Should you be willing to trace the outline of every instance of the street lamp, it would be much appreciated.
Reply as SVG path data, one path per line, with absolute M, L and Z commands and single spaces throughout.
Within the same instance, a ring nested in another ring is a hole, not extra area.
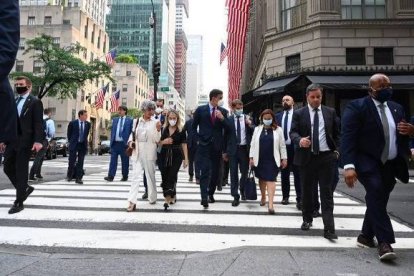
M 154 7 L 153 0 L 151 0 L 152 8 L 152 14 L 149 20 L 150 27 L 153 28 L 153 64 L 152 69 L 154 85 L 154 101 L 158 100 L 157 99 L 157 95 L 158 85 L 160 73 L 160 64 L 157 60 L 156 45 L 156 16 Z

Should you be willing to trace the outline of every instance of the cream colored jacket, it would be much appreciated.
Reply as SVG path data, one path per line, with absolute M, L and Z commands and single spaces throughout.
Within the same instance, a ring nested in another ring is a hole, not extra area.
M 135 142 L 136 146 L 131 156 L 131 160 L 138 160 L 138 157 L 148 160 L 155 161 L 157 158 L 157 144 L 160 140 L 161 136 L 161 131 L 157 131 L 156 125 L 158 121 L 152 118 L 148 123 L 149 124 L 147 128 L 146 135 L 146 142 L 138 142 L 139 132 L 138 134 L 139 127 L 138 127 L 141 122 L 145 122 L 142 116 L 139 120 L 138 126 L 137 123 L 137 119 L 133 119 L 133 127 L 132 132 L 135 132 L 136 141 Z M 133 136 L 131 132 L 128 143 L 133 141 Z

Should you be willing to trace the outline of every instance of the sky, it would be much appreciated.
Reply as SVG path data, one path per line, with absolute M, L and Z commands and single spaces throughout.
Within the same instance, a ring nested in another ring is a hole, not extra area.
M 225 14 L 225 0 L 189 0 L 189 20 L 186 29 L 186 34 L 198 34 L 203 36 L 204 46 L 204 61 L 203 72 L 204 94 L 208 95 L 209 91 L 214 88 L 218 88 L 224 92 L 224 98 L 226 103 L 228 86 L 227 81 L 227 71 L 226 60 L 220 67 L 220 48 L 221 42 L 227 43 L 226 35 L 227 17 Z

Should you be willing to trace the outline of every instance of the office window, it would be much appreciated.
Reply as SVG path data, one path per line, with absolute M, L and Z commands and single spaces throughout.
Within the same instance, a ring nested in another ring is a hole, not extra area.
M 52 17 L 50 16 L 45 16 L 44 19 L 44 25 L 51 25 L 52 23 Z
M 24 50 L 25 48 L 25 38 L 20 38 L 19 44 L 19 48 L 20 50 Z
M 41 73 L 43 64 L 42 61 L 34 61 L 33 64 L 33 73 Z
M 123 92 L 127 92 L 128 90 L 128 84 L 123 84 L 122 86 L 122 90 Z
M 15 71 L 18 72 L 22 72 L 24 71 L 23 67 L 24 69 L 24 61 L 20 60 L 16 60 L 16 66 Z
M 374 48 L 374 64 L 377 65 L 394 65 L 393 52 L 393 48 Z
M 341 11 L 343 19 L 377 19 L 386 18 L 386 0 L 341 0 Z
M 71 21 L 66 19 L 63 20 L 63 25 L 70 25 L 71 23 Z
M 126 71 L 126 76 L 131 76 L 131 71 Z
M 298 70 L 301 68 L 300 55 L 301 54 L 297 54 L 295 55 L 294 55 L 286 57 L 286 72 L 289 72 Z
M 122 105 L 126 106 L 127 104 L 127 98 L 122 98 Z
M 349 65 L 365 65 L 366 63 L 365 52 L 365 48 L 347 48 L 346 51 L 346 64 Z
M 306 0 L 283 0 L 281 1 L 282 5 L 281 17 L 282 23 L 282 30 L 286 30 L 300 26 L 306 23 L 307 12 L 306 5 Z
M 52 39 L 52 43 L 57 46 L 60 47 L 60 37 L 53 37 Z
M 35 25 L 35 17 L 33 16 L 29 16 L 28 19 L 28 25 Z

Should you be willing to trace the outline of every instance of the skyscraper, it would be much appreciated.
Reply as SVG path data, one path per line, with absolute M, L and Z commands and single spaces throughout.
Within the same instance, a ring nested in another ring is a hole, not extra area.
M 187 64 L 187 76 L 186 78 L 187 86 L 185 98 L 186 104 L 186 112 L 188 112 L 194 108 L 198 105 L 198 101 L 199 95 L 201 95 L 203 91 L 203 37 L 200 35 L 189 35 L 187 39 L 188 39 Z
M 177 0 L 176 5 L 176 22 L 175 27 L 176 31 L 175 40 L 175 77 L 174 86 L 179 93 L 181 98 L 185 100 L 186 88 L 186 71 L 187 55 L 188 43 L 186 35 L 184 30 L 188 20 L 189 15 L 188 10 L 188 0 Z

